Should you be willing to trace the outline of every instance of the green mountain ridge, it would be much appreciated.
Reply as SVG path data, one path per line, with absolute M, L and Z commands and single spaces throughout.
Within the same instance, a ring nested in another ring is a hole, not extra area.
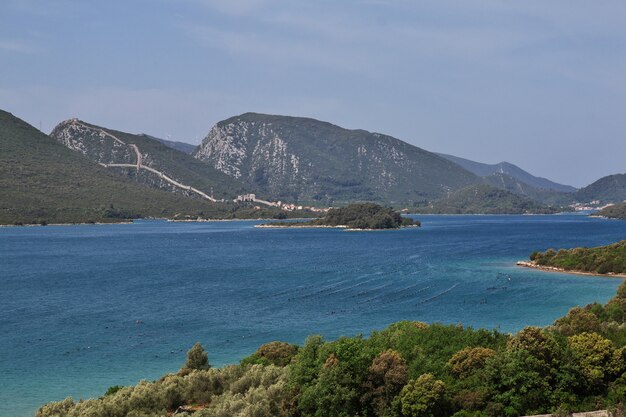
M 591 184 L 577 191 L 574 196 L 577 201 L 584 203 L 590 202 L 596 200 L 603 204 L 610 203 L 621 203 L 626 201 L 626 174 L 615 174 L 603 177 Z
M 131 182 L 105 168 L 101 167 L 79 154 L 70 150 L 45 134 L 10 113 L 0 110 L 0 224 L 113 222 L 135 217 L 173 217 L 177 215 L 196 216 L 201 213 L 205 215 L 223 211 L 219 206 L 197 199 L 191 199 L 167 192 L 152 189 Z
M 417 207 L 416 213 L 433 214 L 552 214 L 558 210 L 536 202 L 508 191 L 485 184 L 478 185 L 472 185 L 457 191 L 452 192 L 447 196 L 433 202 L 427 206 Z
M 224 173 L 240 180 L 275 199 L 290 201 L 309 201 L 332 205 L 356 201 L 375 201 L 393 204 L 428 200 L 440 197 L 449 192 L 480 181 L 478 177 L 454 163 L 427 151 L 386 135 L 359 130 L 349 130 L 329 123 L 307 118 L 247 113 L 219 122 L 213 127 L 196 152 L 194 156 Z
M 193 145 L 164 140 L 145 134 L 131 134 L 72 119 L 62 122 L 53 129 L 50 136 L 70 149 L 97 163 L 130 183 L 201 200 L 229 201 L 238 195 L 253 193 L 264 199 L 315 205 L 338 206 L 356 202 L 375 202 L 400 206 L 413 206 L 430 212 L 445 213 L 535 213 L 554 212 L 549 206 L 566 206 L 576 201 L 585 203 L 594 200 L 604 203 L 626 201 L 626 174 L 609 175 L 574 193 L 555 189 L 574 189 L 530 174 L 511 164 L 505 163 L 489 165 L 447 155 L 432 153 L 389 136 L 360 130 L 350 130 L 325 122 L 307 118 L 248 113 L 216 123 L 201 145 L 189 154 Z M 491 186 L 515 195 L 517 199 L 506 193 L 499 193 L 479 185 Z M 537 183 L 551 187 L 546 188 L 529 184 L 528 178 Z M 476 201 L 476 192 L 484 201 Z

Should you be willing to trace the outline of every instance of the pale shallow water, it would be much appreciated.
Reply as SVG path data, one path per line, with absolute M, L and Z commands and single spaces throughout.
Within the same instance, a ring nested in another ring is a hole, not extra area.
M 535 250 L 564 247 L 602 245 L 626 238 L 626 222 L 565 215 L 561 216 L 420 216 L 423 228 L 383 232 L 353 233 L 330 229 L 259 229 L 251 222 L 173 223 L 162 221 L 140 221 L 130 225 L 55 226 L 0 229 L 0 417 L 30 416 L 42 403 L 72 395 L 75 399 L 101 395 L 110 385 L 134 384 L 141 379 L 154 379 L 181 366 L 187 349 L 198 340 L 204 344 L 214 365 L 235 363 L 262 344 L 277 339 L 301 344 L 308 334 L 319 333 L 330 339 L 343 335 L 365 334 L 399 320 L 456 323 L 513 332 L 527 325 L 547 325 L 574 306 L 612 298 L 620 279 L 556 274 L 515 267 L 514 263 Z

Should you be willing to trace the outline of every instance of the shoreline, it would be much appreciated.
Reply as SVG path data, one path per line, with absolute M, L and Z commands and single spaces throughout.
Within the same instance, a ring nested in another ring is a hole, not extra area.
M 15 228 L 24 227 L 37 227 L 60 226 L 77 226 L 100 225 L 125 225 L 132 224 L 135 222 L 131 221 L 111 222 L 97 222 L 89 223 L 85 222 L 79 223 L 50 223 L 43 225 L 38 223 L 36 224 L 28 223 L 30 224 L 0 224 L 0 227 L 17 227 Z
M 263 228 L 286 229 L 304 229 L 323 228 L 344 229 L 349 230 L 347 226 L 339 226 L 317 225 L 300 225 L 294 226 L 278 225 L 274 225 L 270 224 L 261 224 L 253 226 L 256 228 Z M 298 222 L 293 222 L 296 224 Z
M 196 223 L 213 222 L 220 222 L 243 221 L 263 221 L 274 220 L 278 221 L 278 219 L 258 218 L 234 218 L 230 219 L 164 219 L 169 222 L 190 223 L 198 222 Z M 310 218 L 305 217 L 301 218 L 290 218 L 284 220 L 311 220 L 317 218 Z
M 403 212 L 400 214 L 410 216 L 410 215 L 423 216 L 545 216 L 568 215 L 572 215 L 576 214 L 584 216 L 588 216 L 588 214 L 579 214 L 575 211 L 560 211 L 553 213 L 432 213 L 410 212 Z
M 59 226 L 95 225 L 125 225 L 132 224 L 136 221 L 163 221 L 175 223 L 195 223 L 218 222 L 256 221 L 260 221 L 275 220 L 275 219 L 260 218 L 242 219 L 237 218 L 231 219 L 187 219 L 181 220 L 165 218 L 136 218 L 136 219 L 112 222 L 93 222 L 95 223 L 87 222 L 65 223 L 50 223 L 43 225 L 38 223 L 34 224 L 33 223 L 19 224 L 0 224 L 0 227 L 36 227 Z M 310 220 L 315 218 L 293 218 L 287 220 Z
M 256 228 L 263 228 L 286 229 L 310 229 L 321 228 L 342 229 L 347 232 L 373 232 L 392 231 L 396 231 L 404 229 L 414 228 L 418 228 L 421 226 L 412 225 L 414 226 L 407 226 L 395 228 L 381 229 L 371 229 L 369 228 L 365 229 L 351 228 L 347 226 L 343 225 L 334 226 L 324 225 L 303 225 L 291 226 L 281 225 L 263 224 L 253 226 Z
M 174 219 L 166 218 L 148 217 L 146 218 L 139 218 L 127 221 L 111 222 L 102 222 L 88 223 L 84 222 L 70 223 L 50 223 L 44 226 L 62 226 L 85 225 L 133 224 L 133 220 L 162 220 L 170 222 L 187 222 L 191 223 L 195 222 L 199 223 L 208 222 L 254 221 L 273 220 L 279 219 L 257 218 L 211 219 Z M 563 213 L 543 214 L 489 214 L 471 213 L 458 214 L 448 213 L 444 214 L 424 213 L 403 213 L 403 215 L 412 216 L 500 216 L 504 217 L 509 216 L 549 216 L 573 214 L 575 212 L 561 212 Z M 14 227 L 37 226 L 43 225 L 30 223 L 21 225 L 11 224 L 0 224 L 0 227 Z M 589 215 L 584 215 L 589 217 L 610 220 L 622 220 L 620 219 L 603 216 Z M 303 217 L 299 218 L 289 218 L 284 220 L 310 220 L 317 219 L 320 217 Z M 396 229 L 350 229 L 350 231 L 367 231 L 390 230 L 398 230 Z M 307 226 L 306 228 L 320 228 L 324 227 L 331 228 L 348 228 L 345 226 Z M 281 228 L 280 226 L 264 226 L 258 225 L 254 227 Z M 282 228 L 288 228 L 293 226 L 287 226 Z M 298 228 L 305 228 L 304 225 Z
M 546 272 L 569 274 L 576 275 L 593 276 L 613 278 L 619 278 L 626 279 L 626 274 L 607 273 L 605 274 L 583 271 L 571 270 L 567 270 L 562 268 L 547 266 L 538 265 L 530 261 L 516 261 L 516 266 L 527 268 L 534 269 Z

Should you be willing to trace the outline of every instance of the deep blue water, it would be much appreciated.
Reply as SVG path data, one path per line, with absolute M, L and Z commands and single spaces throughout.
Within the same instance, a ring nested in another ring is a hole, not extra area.
M 40 404 L 72 395 L 75 399 L 101 395 L 110 385 L 134 384 L 141 379 L 154 379 L 181 366 L 187 349 L 197 340 L 204 344 L 214 365 L 232 363 L 253 352 L 262 343 L 274 340 L 302 343 L 308 334 L 318 333 L 330 338 L 369 332 L 400 320 L 453 323 L 515 331 L 527 325 L 547 325 L 576 305 L 608 300 L 621 282 L 617 279 L 547 273 L 514 267 L 515 260 L 526 259 L 530 252 L 555 247 L 594 246 L 626 238 L 626 222 L 568 216 L 420 216 L 423 228 L 381 232 L 347 232 L 330 229 L 257 229 L 252 222 L 172 223 L 161 221 L 140 221 L 130 225 L 55 226 L 0 229 L 0 417 L 31 416 Z

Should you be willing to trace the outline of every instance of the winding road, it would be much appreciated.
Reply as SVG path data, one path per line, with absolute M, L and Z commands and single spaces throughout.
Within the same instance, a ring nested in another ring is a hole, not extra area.
M 135 164 L 116 164 L 114 163 L 110 164 L 98 163 L 105 168 L 114 168 L 118 167 L 127 168 L 135 168 L 138 170 L 143 169 L 158 175 L 163 180 L 178 188 L 198 194 L 199 196 L 212 202 L 217 202 L 217 199 L 191 186 L 183 184 L 173 179 L 162 172 L 142 164 L 143 159 L 141 152 L 136 144 L 127 144 L 117 137 L 102 129 L 95 129 L 74 119 L 73 123 L 87 129 L 93 130 L 97 130 L 102 134 L 111 138 L 118 143 L 132 147 L 136 155 L 137 160 Z

